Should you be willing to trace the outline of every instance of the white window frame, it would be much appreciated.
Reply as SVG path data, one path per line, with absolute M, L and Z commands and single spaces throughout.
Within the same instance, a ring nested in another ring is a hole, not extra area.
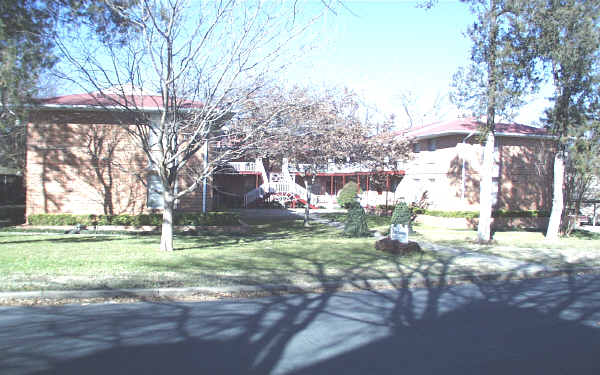
M 146 179 L 147 187 L 147 198 L 146 207 L 152 209 L 160 209 L 164 208 L 164 200 L 163 196 L 162 183 L 158 174 L 148 174 Z M 158 194 L 158 197 L 151 198 L 151 194 Z M 160 185 L 160 189 L 156 189 L 157 183 Z

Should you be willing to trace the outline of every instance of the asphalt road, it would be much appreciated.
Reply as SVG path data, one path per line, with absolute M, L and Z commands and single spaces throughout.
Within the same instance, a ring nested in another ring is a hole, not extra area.
M 428 288 L 299 295 L 259 299 L 190 303 L 155 303 L 80 305 L 36 307 L 0 307 L 0 374 L 352 374 L 600 374 L 600 275 L 572 276 L 524 281 L 452 286 L 432 286 Z

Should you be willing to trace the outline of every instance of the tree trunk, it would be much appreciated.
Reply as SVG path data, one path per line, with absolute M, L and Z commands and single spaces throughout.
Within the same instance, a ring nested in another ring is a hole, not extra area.
M 478 238 L 479 242 L 489 242 L 491 238 L 491 223 L 492 203 L 491 199 L 492 191 L 492 173 L 494 165 L 494 148 L 495 140 L 493 131 L 489 131 L 487 135 L 484 147 L 483 164 L 480 173 L 480 211 L 478 229 Z
M 307 179 L 305 179 L 305 188 L 307 192 L 306 195 L 306 200 L 304 216 L 304 224 L 303 222 L 304 227 L 310 227 L 309 220 L 310 208 L 310 204 L 311 196 L 310 187 L 311 185 L 309 184 Z
M 552 207 L 548 226 L 545 239 L 554 240 L 558 238 L 562 214 L 564 207 L 563 196 L 564 166 L 564 162 L 561 151 L 559 151 L 555 156 L 554 163 L 553 196 Z
M 173 194 L 166 190 L 163 194 L 164 199 L 163 218 L 160 249 L 163 251 L 173 251 L 173 229 L 174 219 L 173 221 L 174 213 L 174 203 Z

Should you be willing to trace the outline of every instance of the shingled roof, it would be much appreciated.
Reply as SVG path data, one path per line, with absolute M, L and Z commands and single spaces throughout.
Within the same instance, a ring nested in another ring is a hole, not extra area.
M 55 108 L 66 109 L 71 108 L 75 109 L 96 108 L 119 109 L 126 107 L 134 108 L 144 110 L 159 110 L 162 106 L 162 97 L 159 95 L 146 93 L 141 90 L 121 90 L 114 88 L 88 93 L 67 95 L 44 99 L 40 99 L 38 103 L 43 108 Z M 179 106 L 186 108 L 200 108 L 202 105 L 199 101 L 179 100 Z
M 473 118 L 462 118 L 456 120 L 437 122 L 423 126 L 395 132 L 394 135 L 398 136 L 403 135 L 408 138 L 417 139 L 431 138 L 448 135 L 465 135 L 473 133 L 477 133 L 479 129 L 484 123 Z M 501 122 L 495 124 L 495 133 L 499 136 L 508 136 L 525 137 L 550 138 L 553 136 L 544 128 L 539 128 L 516 123 L 505 123 Z

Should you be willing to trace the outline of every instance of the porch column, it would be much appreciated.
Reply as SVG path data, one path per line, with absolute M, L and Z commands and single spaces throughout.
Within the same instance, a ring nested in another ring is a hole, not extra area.
M 332 175 L 330 179 L 330 188 L 331 186 L 330 191 L 331 195 L 335 195 L 334 186 L 334 176 Z
M 254 187 L 258 188 L 259 186 L 259 175 L 257 175 L 259 174 L 255 175 L 255 184 L 256 186 Z
M 357 179 L 357 190 L 360 190 L 360 175 L 358 174 L 356 175 Z
M 345 186 L 345 175 L 342 175 L 342 186 Z
M 386 191 L 390 191 L 390 187 L 389 174 L 386 174 Z
M 369 179 L 370 175 L 367 174 L 366 179 L 366 190 L 369 191 Z

